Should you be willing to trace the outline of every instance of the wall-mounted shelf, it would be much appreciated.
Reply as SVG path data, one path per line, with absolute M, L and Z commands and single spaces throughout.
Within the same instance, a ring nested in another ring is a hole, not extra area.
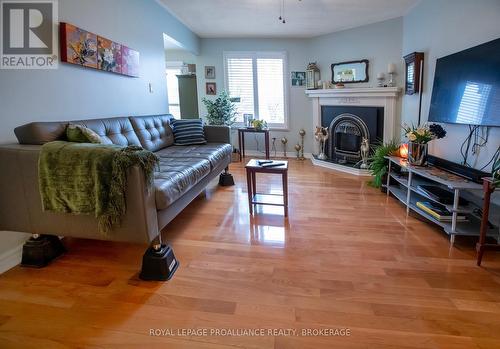
M 412 211 L 439 226 L 450 236 L 450 240 L 453 245 L 455 235 L 474 236 L 479 236 L 481 221 L 481 217 L 476 213 L 481 207 L 481 202 L 474 202 L 474 200 L 465 190 L 483 190 L 482 185 L 467 180 L 445 171 L 432 167 L 422 167 L 409 165 L 406 160 L 399 157 L 386 157 L 389 161 L 389 168 L 386 186 L 387 190 L 387 195 L 392 195 L 407 207 L 407 215 Z M 454 195 L 453 205 L 447 204 L 443 204 L 434 198 L 419 190 L 417 186 L 425 184 L 439 186 L 451 190 Z M 451 221 L 441 221 L 419 208 L 416 203 L 420 201 L 430 201 L 444 205 L 452 215 Z M 500 234 L 498 226 L 487 229 L 487 235 L 494 237 L 500 241 Z M 460 198 L 467 197 L 468 205 L 460 205 Z M 459 214 L 466 215 L 467 221 L 461 221 L 457 218 Z

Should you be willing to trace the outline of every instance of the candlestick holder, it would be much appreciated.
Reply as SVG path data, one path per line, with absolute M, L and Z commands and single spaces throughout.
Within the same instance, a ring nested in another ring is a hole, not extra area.
M 304 154 L 304 139 L 306 132 L 304 129 L 301 129 L 299 132 L 300 138 L 301 136 L 301 141 L 300 146 L 301 146 L 299 159 L 302 160 L 304 160 L 305 159 Z

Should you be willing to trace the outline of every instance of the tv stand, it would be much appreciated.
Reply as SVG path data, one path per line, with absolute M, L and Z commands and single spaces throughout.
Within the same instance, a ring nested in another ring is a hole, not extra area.
M 450 243 L 453 244 L 456 235 L 473 236 L 480 236 L 481 217 L 480 213 L 481 203 L 475 203 L 471 195 L 467 197 L 468 205 L 459 205 L 459 198 L 467 196 L 467 190 L 482 191 L 484 186 L 460 177 L 448 171 L 431 166 L 423 167 L 410 165 L 405 159 L 388 155 L 389 167 L 386 185 L 387 191 L 387 195 L 393 195 L 406 206 L 406 210 L 407 216 L 411 211 L 439 226 L 450 236 Z M 452 213 L 451 221 L 440 221 L 421 209 L 417 205 L 417 201 L 428 201 L 443 204 L 417 189 L 418 185 L 436 185 L 452 191 L 454 195 L 453 205 L 442 204 Z M 490 227 L 485 227 L 485 235 L 496 238 L 500 243 L 500 233 L 498 227 Z M 461 221 L 457 220 L 458 213 L 467 216 L 467 221 Z

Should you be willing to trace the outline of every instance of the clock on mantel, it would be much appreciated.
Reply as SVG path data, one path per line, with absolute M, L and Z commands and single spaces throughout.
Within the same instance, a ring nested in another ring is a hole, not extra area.
M 412 95 L 419 92 L 421 88 L 421 67 L 423 66 L 424 54 L 423 52 L 414 52 L 404 56 L 405 64 L 405 94 Z

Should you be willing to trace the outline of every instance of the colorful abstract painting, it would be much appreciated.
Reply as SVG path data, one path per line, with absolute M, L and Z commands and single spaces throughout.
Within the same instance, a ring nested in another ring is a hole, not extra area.
M 122 67 L 122 61 L 121 44 L 116 43 L 108 39 L 98 36 L 97 39 L 97 47 L 98 65 L 98 69 L 118 73 L 122 73 L 121 65 Z
M 134 77 L 139 77 L 139 62 L 140 56 L 139 52 L 132 49 L 123 45 L 122 46 L 122 74 Z
M 69 63 L 125 75 L 133 77 L 139 77 L 140 68 L 140 53 L 126 46 L 84 30 L 68 23 L 60 22 L 60 37 L 61 61 Z
M 97 68 L 97 35 L 67 23 L 61 23 L 60 27 L 61 47 L 61 61 L 86 67 Z

